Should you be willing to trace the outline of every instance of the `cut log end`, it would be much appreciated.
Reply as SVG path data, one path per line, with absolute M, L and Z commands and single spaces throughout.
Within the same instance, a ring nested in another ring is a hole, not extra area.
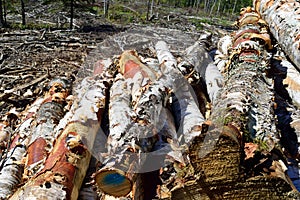
M 116 197 L 120 197 L 128 195 L 131 191 L 133 186 L 132 182 L 122 171 L 113 169 L 106 169 L 97 172 L 94 177 L 94 179 L 99 190 L 100 189 L 103 193 Z

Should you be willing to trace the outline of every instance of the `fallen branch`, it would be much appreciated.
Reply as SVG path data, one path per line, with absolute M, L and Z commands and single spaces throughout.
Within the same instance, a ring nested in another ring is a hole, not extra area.
M 42 81 L 48 77 L 49 77 L 49 74 L 46 74 L 42 76 L 36 79 L 35 79 L 29 83 L 27 83 L 12 89 L 7 91 L 4 91 L 4 93 L 0 95 L 0 101 L 2 101 L 8 98 L 14 93 L 20 90 L 24 90 L 25 89 Z

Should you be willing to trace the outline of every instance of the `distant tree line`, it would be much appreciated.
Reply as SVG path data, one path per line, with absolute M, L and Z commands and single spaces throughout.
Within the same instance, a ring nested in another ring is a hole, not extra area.
M 252 5 L 252 0 L 157 0 L 157 2 L 161 2 L 168 1 L 169 4 L 173 4 L 176 7 L 186 7 L 191 8 L 197 12 L 201 10 L 209 14 L 220 14 L 222 13 L 233 14 L 240 11 L 239 10 L 244 7 Z
M 174 8 L 186 8 L 197 13 L 201 11 L 210 15 L 215 14 L 219 15 L 224 14 L 234 14 L 240 10 L 243 7 L 252 5 L 252 0 L 149 0 L 145 2 L 145 10 L 147 10 L 147 20 L 151 16 L 155 6 L 166 6 Z M 12 10 L 17 11 L 21 14 L 22 18 L 22 25 L 26 25 L 26 4 L 36 2 L 33 0 L 0 0 L 0 27 L 7 27 L 7 22 L 6 18 L 8 10 Z M 42 3 L 49 3 L 57 1 L 61 1 L 65 7 L 65 9 L 68 9 L 70 14 L 70 28 L 73 29 L 73 22 L 74 14 L 76 5 L 82 5 L 87 7 L 89 6 L 98 5 L 103 7 L 103 16 L 108 17 L 109 8 L 110 0 L 56 0 L 52 1 L 48 0 L 43 0 Z M 129 3 L 127 4 L 141 2 L 141 0 L 116 0 L 112 3 Z
M 8 9 L 9 10 L 14 10 L 17 8 L 13 7 L 16 5 L 19 6 L 21 17 L 22 15 L 22 25 L 25 25 L 26 23 L 25 6 L 25 1 L 27 0 L 0 0 L 0 27 L 7 27 L 7 20 L 6 18 Z

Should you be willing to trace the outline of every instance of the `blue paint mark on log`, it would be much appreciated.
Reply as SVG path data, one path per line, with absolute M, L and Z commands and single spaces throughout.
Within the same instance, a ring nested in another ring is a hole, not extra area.
M 125 177 L 122 175 L 118 173 L 114 173 L 112 174 L 107 174 L 103 179 L 104 184 L 109 185 L 118 185 L 122 184 L 125 180 Z

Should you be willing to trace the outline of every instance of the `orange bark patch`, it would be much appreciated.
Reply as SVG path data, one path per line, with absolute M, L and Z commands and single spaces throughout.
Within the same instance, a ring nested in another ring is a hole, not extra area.
M 153 80 L 157 78 L 157 75 L 155 71 L 142 63 L 139 58 L 136 52 L 134 51 L 124 51 L 121 56 L 119 62 L 119 68 L 120 72 L 124 75 L 125 78 L 133 78 L 136 73 L 141 72 L 143 77 L 147 77 Z
M 294 80 L 289 77 L 287 77 L 287 78 L 283 80 L 283 84 L 287 84 L 291 90 L 297 91 L 300 92 L 300 84 Z
M 45 163 L 45 166 L 42 171 L 37 174 L 36 176 L 35 185 L 38 185 L 46 183 L 46 181 L 53 182 L 51 181 L 58 182 L 66 187 L 63 189 L 67 191 L 67 198 L 69 199 L 70 196 L 73 188 L 73 179 L 75 174 L 76 168 L 73 164 L 67 162 L 67 154 L 71 151 L 67 148 L 66 139 L 66 138 L 68 134 L 66 134 L 58 140 L 55 142 L 57 143 L 54 148 L 50 155 L 48 157 Z
M 97 61 L 94 65 L 94 70 L 93 74 L 94 76 L 98 74 L 101 74 L 103 71 L 104 66 L 102 62 L 102 60 Z
M 245 156 L 245 160 L 249 159 L 254 157 L 255 153 L 255 152 L 258 148 L 258 144 L 250 143 L 245 143 L 244 149 L 246 157 Z
M 70 194 L 72 190 L 73 186 L 73 179 L 75 176 L 75 171 L 76 171 L 75 167 L 71 164 L 67 162 L 63 161 L 60 161 L 56 163 L 52 170 L 54 177 L 53 177 L 55 182 L 56 181 L 65 186 L 66 186 L 67 192 L 67 194 Z M 54 178 L 56 177 L 62 177 L 60 178 Z
M 148 76 L 146 72 L 145 72 L 141 69 L 139 64 L 136 63 L 132 60 L 128 60 L 125 64 L 124 77 L 127 78 L 133 78 L 135 74 L 138 74 L 136 73 L 141 72 L 143 77 L 147 77 Z
M 11 144 L 10 149 L 11 149 L 15 148 L 17 144 L 20 137 L 20 135 L 17 135 L 13 140 Z
M 46 140 L 44 138 L 38 137 L 28 148 L 28 157 L 27 166 L 31 166 L 30 165 L 35 163 L 45 158 L 47 154 L 45 147 L 47 146 Z
M 271 7 L 274 3 L 274 0 L 271 0 L 267 2 L 266 6 L 267 8 Z
M 258 14 L 259 12 L 261 1 L 259 0 L 254 0 L 254 9 L 255 9 Z

